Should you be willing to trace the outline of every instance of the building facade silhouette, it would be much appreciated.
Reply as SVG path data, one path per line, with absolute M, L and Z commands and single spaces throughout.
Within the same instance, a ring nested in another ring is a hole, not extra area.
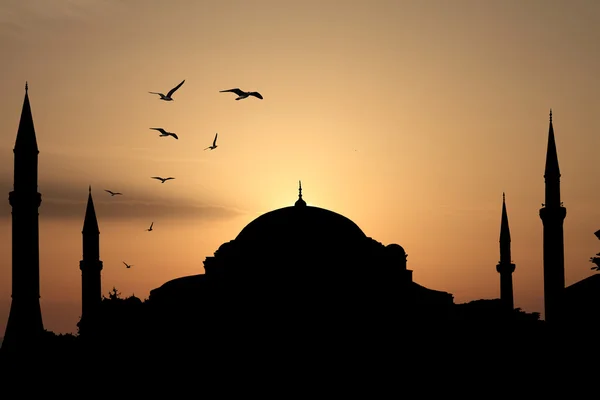
M 346 335 L 367 335 L 362 328 L 368 327 L 371 333 L 391 334 L 399 326 L 425 327 L 429 324 L 447 323 L 453 310 L 453 294 L 424 287 L 413 280 L 413 271 L 407 268 L 407 253 L 398 243 L 385 245 L 368 236 L 350 219 L 333 211 L 306 204 L 300 185 L 298 199 L 292 205 L 267 212 L 247 224 L 234 239 L 224 243 L 204 261 L 204 274 L 176 278 L 151 291 L 149 301 L 158 329 L 167 329 L 160 337 L 183 332 L 197 338 L 204 334 L 206 341 L 218 340 L 234 331 L 238 336 L 264 338 L 276 331 L 289 342 L 305 334 L 309 337 L 316 331 L 335 336 L 335 332 Z
M 12 208 L 12 301 L 2 348 L 5 351 L 9 350 L 20 351 L 31 349 L 40 341 L 44 332 L 40 302 L 39 243 L 39 214 L 38 209 L 41 203 L 41 195 L 38 191 L 38 156 L 39 152 L 28 93 L 28 86 L 26 82 L 25 89 L 25 95 L 14 150 L 14 190 L 9 193 L 9 202 Z
M 564 293 L 565 285 L 564 250 L 564 242 L 563 223 L 566 216 L 566 209 L 561 201 L 560 184 L 560 173 L 552 117 L 552 110 L 550 110 L 549 119 L 549 129 L 544 179 L 545 177 L 545 202 L 539 212 L 543 225 L 543 267 L 545 320 L 549 323 L 555 323 L 560 320 L 560 316 L 563 305 L 561 300 Z
M 86 329 L 85 325 L 87 321 L 94 320 L 93 316 L 97 312 L 102 300 L 101 281 L 101 272 L 103 268 L 103 263 L 100 259 L 100 254 L 99 237 L 100 233 L 90 187 L 89 191 L 82 233 L 83 251 L 83 256 L 80 262 L 80 266 L 82 281 L 82 310 L 80 328 L 80 332 Z
M 500 245 L 500 260 L 496 267 L 497 270 L 500 275 L 500 297 L 501 301 L 506 308 L 511 310 L 514 309 L 513 282 L 512 275 L 515 270 L 515 265 L 512 261 L 511 256 L 511 239 L 507 213 L 505 199 L 505 195 L 503 192 L 503 197 L 501 223 L 500 237 L 499 241 Z

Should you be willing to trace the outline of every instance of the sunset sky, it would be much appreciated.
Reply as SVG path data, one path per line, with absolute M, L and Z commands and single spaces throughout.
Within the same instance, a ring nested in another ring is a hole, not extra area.
M 3 0 L 0 4 L 0 48 L 2 52 L 0 112 L 0 192 L 7 196 L 0 204 L 0 337 L 4 332 L 11 301 L 11 210 L 7 199 L 13 184 L 13 150 L 27 81 L 39 149 L 41 307 L 45 328 L 60 333 L 75 332 L 81 311 L 82 229 L 89 184 L 92 188 L 100 229 L 103 294 L 114 286 L 124 294 L 147 298 L 150 290 L 173 278 L 203 272 L 203 260 L 260 214 L 295 203 L 299 179 L 306 202 L 348 216 L 369 236 L 385 244 L 398 243 L 405 248 L 416 283 L 453 294 L 457 303 L 499 296 L 499 238 L 502 198 L 505 191 L 511 231 L 515 306 L 530 312 L 543 312 L 542 225 L 538 212 L 544 199 L 544 169 L 548 132 L 548 112 L 552 107 L 565 208 L 565 271 L 567 285 L 592 275 L 590 257 L 600 250 L 600 243 L 593 233 L 600 228 L 600 168 L 598 162 L 600 119 L 600 2 L 593 0 L 469 0 L 299 0 Z M 218 91 L 237 87 L 260 92 L 265 98 L 235 101 L 235 95 Z M 167 103 L 148 91 L 166 92 L 185 78 L 185 83 Z M 149 127 L 161 127 L 178 134 L 179 140 L 161 137 Z M 218 149 L 203 151 L 219 132 Z M 163 184 L 149 177 L 159 175 L 177 178 Z M 123 197 L 111 197 L 104 189 L 122 192 Z M 154 221 L 154 232 L 144 231 Z

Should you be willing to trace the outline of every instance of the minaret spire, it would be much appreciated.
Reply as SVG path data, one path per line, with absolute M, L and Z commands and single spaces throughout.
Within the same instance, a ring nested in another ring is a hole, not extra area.
M 497 270 L 500 274 L 500 297 L 503 304 L 510 310 L 514 309 L 513 285 L 512 278 L 512 274 L 515 269 L 515 264 L 512 263 L 511 256 L 511 240 L 505 198 L 505 193 L 503 193 L 501 224 L 500 235 L 500 261 L 496 267 Z
M 547 149 L 545 170 L 544 177 L 547 183 L 550 181 L 551 185 L 546 184 L 546 205 L 560 205 L 560 179 L 561 175 L 559 166 L 554 132 L 552 118 L 552 110 L 550 110 L 549 119 L 549 128 Z
M 99 234 L 99 229 L 93 201 L 91 191 L 91 184 L 89 187 L 89 191 L 87 204 L 86 211 L 82 233 L 92 233 Z
M 500 262 L 511 263 L 511 246 L 510 248 L 511 239 L 506 206 L 505 197 L 505 193 L 503 193 L 502 213 L 501 220 L 500 243 Z
M 36 136 L 33 121 L 29 97 L 28 94 L 28 86 L 26 82 L 25 89 L 25 95 L 22 110 L 14 150 L 15 152 L 26 153 L 32 153 L 39 154 Z M 36 184 L 37 182 L 37 175 L 36 177 Z
M 545 179 L 545 201 L 539 213 L 543 223 L 543 248 L 544 282 L 545 319 L 549 324 L 558 321 L 562 305 L 562 295 L 565 285 L 564 262 L 564 239 L 563 224 L 567 209 L 562 206 L 560 188 L 560 180 L 561 176 L 559 167 L 552 116 L 552 111 L 550 109 L 548 139 L 544 177 Z

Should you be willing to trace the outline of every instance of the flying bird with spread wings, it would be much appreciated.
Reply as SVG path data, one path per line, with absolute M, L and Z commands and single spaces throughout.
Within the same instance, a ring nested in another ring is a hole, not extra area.
M 153 221 L 148 229 L 145 230 L 148 231 L 152 231 L 153 229 Z
M 174 100 L 172 97 L 172 96 L 175 92 L 177 90 L 182 86 L 185 81 L 184 79 L 182 82 L 168 92 L 166 96 L 162 93 L 158 92 L 150 92 L 148 93 L 155 94 L 156 94 L 160 96 L 160 100 L 168 101 L 172 101 Z
M 118 192 L 114 192 L 110 190 L 106 190 L 106 189 L 104 190 L 112 196 L 118 195 L 122 195 L 122 193 Z
M 178 139 L 178 137 L 175 133 L 169 132 L 162 128 L 150 128 L 151 130 L 155 130 L 160 132 L 160 137 L 164 137 L 171 136 L 175 138 L 176 139 Z
M 218 134 L 217 132 L 213 141 L 213 144 L 210 146 L 204 149 L 205 150 L 209 149 L 212 150 L 213 150 L 218 147 L 216 143 L 217 141 Z
M 238 88 L 233 88 L 235 89 L 223 90 L 219 91 L 222 93 L 226 92 L 230 92 L 234 93 L 239 96 L 234 100 L 239 100 L 244 99 L 250 96 L 253 96 L 257 98 L 262 100 L 263 96 L 258 92 L 254 91 L 248 92 L 242 91 L 242 90 Z
M 129 268 L 128 269 L 132 267 L 134 265 L 130 265 L 126 263 L 123 261 L 123 264 L 127 267 L 125 268 Z
M 164 178 L 156 176 L 155 177 L 151 177 L 152 179 L 156 179 L 161 181 L 161 183 L 165 183 L 166 181 L 176 179 L 173 177 Z

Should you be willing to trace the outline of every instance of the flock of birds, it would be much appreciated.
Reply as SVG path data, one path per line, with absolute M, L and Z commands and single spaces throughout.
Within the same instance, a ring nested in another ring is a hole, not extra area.
M 262 100 L 263 96 L 259 92 L 253 91 L 246 92 L 238 88 L 232 88 L 234 89 L 221 90 L 220 93 L 225 93 L 229 92 L 237 95 L 236 100 L 240 100 L 245 99 L 251 96 Z M 160 96 L 160 100 L 167 101 L 173 101 L 173 94 L 184 84 L 185 79 L 175 87 L 168 91 L 166 95 L 160 92 L 148 92 L 151 94 L 155 94 Z M 153 127 L 149 129 L 160 132 L 159 137 L 172 137 L 177 140 L 179 139 L 176 133 L 170 132 L 161 127 Z M 203 150 L 213 150 L 217 148 L 217 143 L 218 133 L 216 133 L 211 146 L 210 145 Z M 169 177 L 165 178 L 158 176 L 154 176 L 150 178 L 161 181 L 163 184 L 167 181 L 175 179 L 174 177 Z M 112 197 L 124 194 L 106 189 L 105 192 L 109 193 Z M 134 266 L 123 261 L 123 265 L 128 269 Z M 153 221 L 146 231 L 153 231 Z

